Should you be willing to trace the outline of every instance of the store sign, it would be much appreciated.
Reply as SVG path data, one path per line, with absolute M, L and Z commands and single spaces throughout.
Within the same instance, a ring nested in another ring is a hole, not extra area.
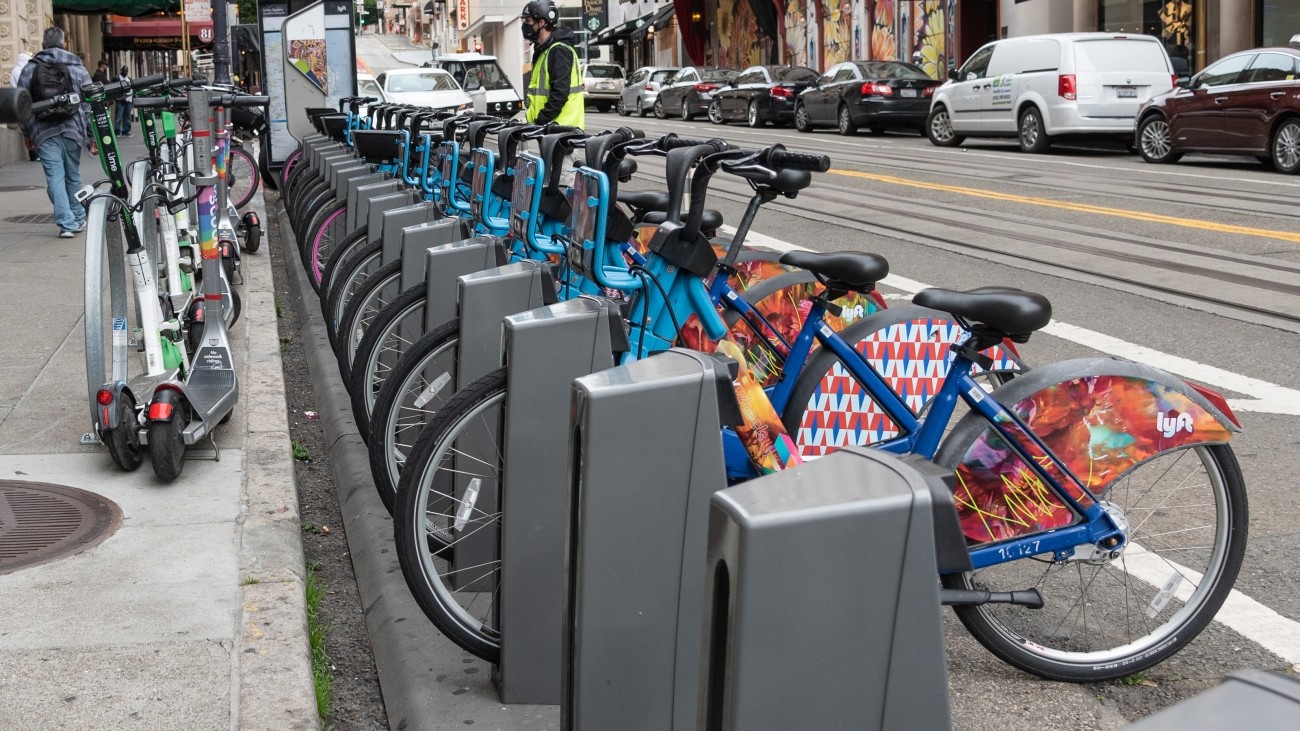
M 211 20 L 211 11 L 210 0 L 185 0 L 184 7 L 184 18 L 187 23 L 195 23 L 207 21 Z
M 595 33 L 605 28 L 608 22 L 607 11 L 607 0 L 583 0 L 583 26 L 589 33 Z
M 469 26 L 469 4 L 468 0 L 457 0 L 457 28 L 460 30 L 466 30 Z
M 201 42 L 207 43 L 213 40 L 214 33 L 212 27 L 203 27 L 199 29 L 199 37 Z

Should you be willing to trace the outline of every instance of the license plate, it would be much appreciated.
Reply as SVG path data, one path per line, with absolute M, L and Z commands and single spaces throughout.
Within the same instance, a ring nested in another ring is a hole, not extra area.
M 1117 97 L 1120 98 L 1137 98 L 1137 91 L 1136 87 L 1128 86 L 1122 86 L 1120 87 L 1116 87 Z
M 916 98 L 918 95 L 918 91 L 915 89 L 911 89 L 905 88 L 900 90 L 901 97 L 908 98 Z

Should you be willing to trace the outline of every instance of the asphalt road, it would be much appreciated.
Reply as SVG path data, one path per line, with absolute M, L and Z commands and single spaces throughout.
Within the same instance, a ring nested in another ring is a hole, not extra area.
M 781 143 L 794 150 L 829 154 L 834 165 L 795 200 L 775 202 L 761 212 L 752 232 L 782 244 L 822 251 L 872 251 L 888 258 L 894 277 L 881 289 L 898 300 L 925 285 L 962 289 L 994 283 L 1042 292 L 1053 302 L 1055 323 L 1021 349 L 1032 365 L 1080 357 L 1117 355 L 1155 365 L 1224 393 L 1245 429 L 1231 444 L 1243 467 L 1250 501 L 1250 547 L 1232 600 L 1213 625 L 1175 659 L 1125 682 L 1082 686 L 1048 683 L 1011 669 L 986 653 L 952 621 L 947 639 L 954 720 L 958 728 L 1112 728 L 1216 684 L 1225 674 L 1246 667 L 1293 671 L 1300 658 L 1300 570 L 1284 557 L 1300 553 L 1300 510 L 1294 497 L 1300 391 L 1292 354 L 1300 344 L 1300 222 L 1294 203 L 1300 180 L 1270 171 L 1251 158 L 1186 157 L 1178 166 L 1151 166 L 1120 146 L 1059 147 L 1049 155 L 1022 155 L 1013 141 L 969 141 L 962 148 L 940 149 L 913 133 L 843 137 L 830 130 L 801 135 L 792 129 L 618 117 L 588 109 L 587 126 L 591 131 L 628 125 L 654 135 L 672 132 L 691 137 L 720 137 L 745 148 Z M 741 181 L 718 176 L 709 200 L 733 225 L 739 218 L 749 189 Z M 374 38 L 361 37 L 357 51 L 374 72 L 405 65 Z M 652 187 L 663 179 L 661 166 L 643 160 L 633 187 Z

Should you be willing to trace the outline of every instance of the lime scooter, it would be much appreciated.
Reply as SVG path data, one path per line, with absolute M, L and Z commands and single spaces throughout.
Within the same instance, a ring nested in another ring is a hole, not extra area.
M 144 441 L 149 447 L 155 473 L 163 480 L 176 479 L 183 469 L 185 449 L 206 437 L 212 438 L 216 427 L 230 416 L 238 399 L 238 385 L 227 328 L 225 313 L 231 295 L 221 258 L 221 244 L 218 239 L 220 171 L 226 164 L 220 158 L 214 162 L 213 153 L 229 149 L 222 141 L 230 132 L 214 124 L 214 114 L 220 117 L 222 108 L 233 106 L 265 106 L 268 97 L 214 93 L 209 89 L 195 88 L 187 92 L 196 178 L 192 181 L 197 191 L 197 219 L 202 278 L 201 314 L 191 325 L 195 346 L 187 376 L 183 381 L 171 381 L 159 385 L 147 411 Z M 167 108 L 178 105 L 180 100 L 162 99 L 144 99 L 137 104 Z M 213 438 L 212 442 L 218 460 L 221 456 Z

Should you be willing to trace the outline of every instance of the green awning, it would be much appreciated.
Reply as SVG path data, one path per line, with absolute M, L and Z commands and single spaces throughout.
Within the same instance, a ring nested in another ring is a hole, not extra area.
M 166 10 L 178 11 L 180 4 L 174 0 L 54 0 L 53 12 L 57 13 L 90 15 L 113 14 L 134 17 Z

